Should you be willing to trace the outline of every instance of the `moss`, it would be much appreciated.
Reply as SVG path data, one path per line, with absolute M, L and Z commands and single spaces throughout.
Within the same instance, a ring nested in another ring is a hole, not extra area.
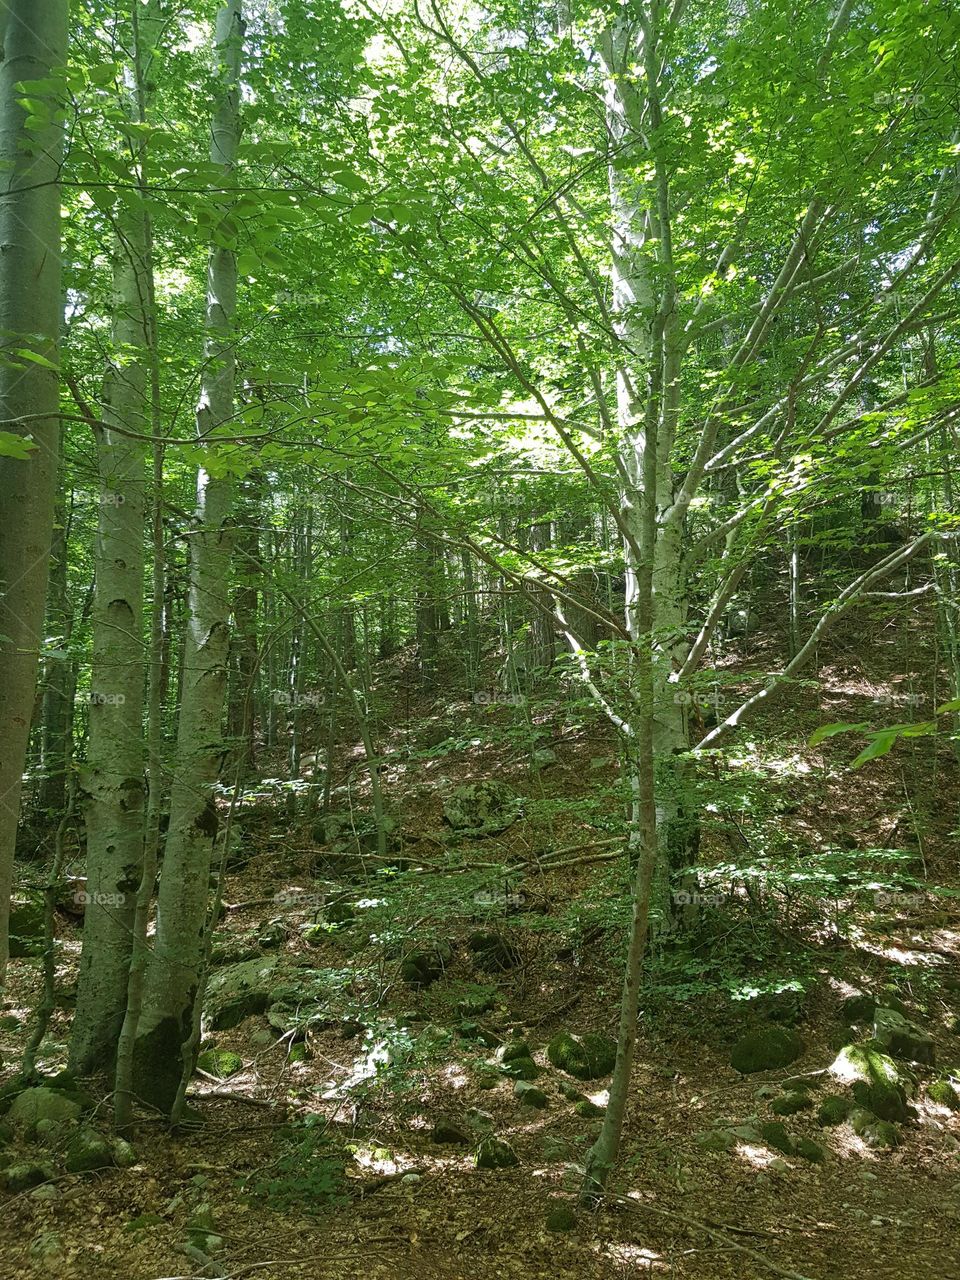
M 811 1109 L 813 1105 L 812 1099 L 803 1093 L 787 1093 L 771 1101 L 771 1111 L 778 1115 L 790 1115 L 803 1110 Z
M 189 1033 L 189 1012 L 185 1012 L 183 1022 L 171 1016 L 163 1019 L 146 1033 L 138 1037 L 135 1043 L 133 1067 L 134 1091 L 140 1099 L 163 1113 L 169 1113 L 177 1093 L 183 1070 L 181 1047 Z
M 581 1036 L 575 1036 L 565 1031 L 552 1038 L 547 1047 L 547 1056 L 552 1065 L 581 1080 L 593 1080 L 607 1075 L 612 1072 L 616 1059 L 616 1044 L 611 1038 L 599 1033 L 586 1033 Z
M 200 1070 L 219 1079 L 225 1079 L 239 1072 L 243 1065 L 243 1059 L 237 1054 L 227 1050 L 214 1048 L 207 1050 L 199 1055 L 197 1065 Z
M 522 1105 L 542 1110 L 548 1106 L 548 1096 L 540 1089 L 523 1080 L 518 1080 L 514 1089 L 514 1094 Z
M 765 1121 L 759 1125 L 760 1135 L 765 1144 L 786 1155 L 791 1155 L 794 1151 L 794 1143 L 782 1122 L 778 1121 Z
M 931 1083 L 927 1090 L 929 1098 L 934 1102 L 953 1111 L 960 1110 L 960 1097 L 955 1089 L 948 1079 L 942 1078 Z
M 848 1045 L 841 1050 L 831 1068 L 831 1072 L 836 1078 L 852 1082 L 852 1091 L 858 1107 L 870 1111 L 883 1120 L 900 1121 L 907 1119 L 906 1087 L 913 1079 L 873 1040 L 862 1044 Z
M 503 1063 L 501 1069 L 504 1074 L 516 1080 L 530 1081 L 536 1079 L 540 1074 L 540 1069 L 531 1057 L 519 1057 Z
M 576 1217 L 574 1211 L 568 1204 L 559 1201 L 553 1203 L 548 1211 L 546 1218 L 546 1229 L 551 1232 L 558 1233 L 570 1231 L 576 1229 Z
M 477 1169 L 496 1169 L 517 1166 L 520 1161 L 510 1145 L 506 1142 L 490 1135 L 481 1141 L 476 1152 L 475 1160 Z
M 797 1033 L 784 1027 L 770 1025 L 758 1028 L 742 1037 L 734 1046 L 731 1052 L 731 1064 L 741 1075 L 785 1067 L 797 1059 L 803 1052 L 803 1042 Z
M 853 1107 L 852 1101 L 843 1095 L 833 1094 L 825 1097 L 821 1103 L 817 1116 L 819 1123 L 823 1126 L 833 1126 L 843 1123 L 848 1117 Z
M 736 1144 L 736 1136 L 727 1129 L 715 1129 L 697 1135 L 696 1142 L 704 1150 L 710 1152 L 723 1152 L 730 1151 Z
M 823 1163 L 825 1159 L 825 1150 L 820 1144 L 806 1137 L 797 1140 L 795 1144 L 795 1154 L 800 1157 L 814 1163 Z
M 509 1041 L 503 1048 L 500 1054 L 500 1058 L 503 1063 L 522 1058 L 532 1058 L 532 1051 L 527 1041 L 522 1039 Z
M 595 1118 L 603 1116 L 606 1109 L 588 1099 L 584 1098 L 576 1102 L 573 1109 L 576 1114 L 584 1118 Z

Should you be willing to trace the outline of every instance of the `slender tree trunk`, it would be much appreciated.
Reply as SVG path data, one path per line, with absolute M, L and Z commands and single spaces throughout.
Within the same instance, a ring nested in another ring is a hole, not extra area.
M 213 788 L 218 779 L 228 664 L 230 603 L 229 586 L 235 481 L 214 477 L 202 468 L 198 473 L 196 519 L 192 547 L 187 639 L 170 822 L 159 894 L 156 940 L 146 973 L 143 1008 L 134 1053 L 134 1090 L 141 1097 L 165 1110 L 173 1106 L 184 1068 L 183 1051 L 191 1036 L 193 1010 L 200 982 L 212 852 L 218 824 Z M 208 262 L 205 360 L 197 419 L 197 438 L 205 440 L 232 417 L 235 402 L 236 360 L 233 344 L 237 282 L 236 256 L 232 249 L 213 245 Z M 217 12 L 216 54 L 221 66 L 220 93 L 212 128 L 211 159 L 229 183 L 235 165 L 240 133 L 240 75 L 244 33 L 241 0 L 230 0 Z
M 58 467 L 58 338 L 61 314 L 60 207 L 59 178 L 63 128 L 54 118 L 60 104 L 49 94 L 49 121 L 28 129 L 19 83 L 49 78 L 65 65 L 67 42 L 67 0 L 5 0 L 0 5 L 0 165 L 0 355 L 0 429 L 31 439 L 24 457 L 0 455 L 0 984 L 4 982 L 8 952 L 9 905 L 22 779 L 30 729 L 42 629 Z M 35 359 L 17 358 L 16 351 L 29 351 Z
M 37 809 L 48 815 L 61 815 L 66 803 L 67 739 L 71 731 L 71 707 L 73 692 L 72 669 L 68 651 L 73 624 L 73 613 L 67 587 L 68 516 L 61 496 L 55 510 L 46 617 L 46 629 L 56 652 L 45 661 L 41 741 L 41 763 L 42 777 L 37 798 Z

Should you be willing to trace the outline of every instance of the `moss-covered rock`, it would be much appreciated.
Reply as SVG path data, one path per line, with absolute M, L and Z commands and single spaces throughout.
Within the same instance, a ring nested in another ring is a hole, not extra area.
M 436 1122 L 431 1133 L 431 1142 L 438 1145 L 446 1145 L 463 1146 L 468 1145 L 470 1140 L 466 1133 L 453 1121 L 442 1117 Z
M 521 800 L 510 787 L 499 781 L 487 780 L 463 785 L 454 788 L 446 798 L 443 807 L 444 818 L 454 831 L 471 838 L 479 838 L 500 833 L 508 828 L 519 818 L 522 808 Z
M 197 1065 L 200 1070 L 219 1079 L 226 1079 L 240 1071 L 243 1066 L 243 1059 L 236 1053 L 222 1049 L 214 1048 L 206 1050 L 199 1055 Z
M 791 1092 L 782 1095 L 771 1102 L 771 1111 L 778 1115 L 790 1115 L 805 1110 L 812 1109 L 813 1101 L 806 1093 L 798 1092 Z
M 441 978 L 453 959 L 452 947 L 448 943 L 442 942 L 428 947 L 410 952 L 401 961 L 401 977 L 406 984 L 415 988 L 426 988 Z
M 30 892 L 16 895 L 11 902 L 9 922 L 9 958 L 21 958 L 41 955 L 43 950 L 45 931 L 45 905 L 43 892 Z
M 83 1128 L 74 1133 L 67 1147 L 64 1162 L 66 1170 L 74 1174 L 114 1167 L 114 1154 L 110 1141 L 102 1135 L 91 1129 Z
M 891 1057 L 929 1065 L 935 1062 L 935 1048 L 932 1036 L 895 1009 L 878 1006 L 874 1014 L 874 1039 Z
M 742 1074 L 748 1074 L 785 1067 L 797 1059 L 803 1052 L 803 1041 L 797 1033 L 785 1027 L 769 1025 L 757 1028 L 740 1038 L 733 1046 L 730 1059 L 732 1067 Z
M 7 1112 L 7 1123 L 17 1132 L 29 1139 L 36 1137 L 38 1123 L 46 1121 L 55 1126 L 69 1125 L 79 1120 L 82 1109 L 80 1104 L 63 1091 L 44 1087 L 23 1089 L 13 1100 Z
M 556 1201 L 551 1204 L 546 1217 L 546 1230 L 555 1233 L 561 1233 L 571 1231 L 576 1228 L 576 1216 L 570 1205 L 562 1201 Z
M 852 1085 L 853 1096 L 859 1108 L 873 1112 L 879 1118 L 890 1121 L 901 1121 L 907 1118 L 906 1085 L 912 1083 L 908 1074 L 873 1040 L 862 1044 L 844 1046 L 829 1069 L 834 1077 Z
M 616 1042 L 601 1033 L 586 1033 L 581 1036 L 575 1036 L 565 1031 L 550 1039 L 547 1049 L 547 1056 L 552 1065 L 579 1079 L 592 1080 L 608 1075 L 612 1072 L 616 1059 Z
M 840 1010 L 840 1020 L 847 1024 L 868 1023 L 872 1021 L 877 1002 L 873 996 L 867 994 L 859 993 L 848 997 L 842 1002 Z
M 276 956 L 265 956 L 221 968 L 210 976 L 204 1003 L 204 1012 L 210 1026 L 215 1029 L 227 1029 L 237 1026 L 247 1017 L 264 1012 L 274 1000 L 280 962 Z
M 548 1106 L 548 1097 L 541 1089 L 525 1080 L 519 1079 L 514 1086 L 514 1093 L 521 1105 L 543 1110 Z
M 825 1150 L 821 1145 L 809 1138 L 801 1137 L 794 1142 L 794 1154 L 808 1161 L 815 1163 L 823 1163 L 826 1155 Z
M 0 1189 L 12 1193 L 18 1193 L 54 1180 L 56 1176 L 56 1172 L 52 1165 L 36 1162 L 23 1162 L 12 1164 L 0 1170 Z
M 501 1070 L 503 1074 L 513 1079 L 523 1081 L 531 1081 L 537 1079 L 540 1074 L 540 1069 L 531 1057 L 524 1057 L 520 1056 L 501 1063 Z
M 491 1135 L 481 1139 L 476 1152 L 475 1161 L 477 1169 L 496 1169 L 512 1167 L 519 1165 L 519 1159 L 510 1144 Z
M 726 1152 L 732 1150 L 737 1144 L 737 1138 L 729 1129 L 721 1128 L 715 1128 L 696 1135 L 695 1140 L 698 1146 L 709 1152 Z
M 511 941 L 499 933 L 478 931 L 471 934 L 468 940 L 468 947 L 473 955 L 476 966 L 485 973 L 494 973 L 511 969 L 520 964 L 521 958 L 520 953 Z
M 760 1136 L 766 1145 L 786 1155 L 791 1155 L 794 1151 L 794 1144 L 784 1124 L 779 1121 L 763 1121 L 759 1127 Z
M 929 1085 L 927 1092 L 930 1099 L 937 1104 L 948 1108 L 953 1111 L 960 1110 L 960 1096 L 947 1077 L 942 1077 Z
M 820 1105 L 817 1117 L 819 1123 L 825 1127 L 834 1126 L 845 1122 L 853 1109 L 853 1102 L 847 1097 L 837 1094 L 825 1096 Z
M 591 1100 L 587 1098 L 582 1098 L 574 1104 L 574 1112 L 579 1116 L 583 1118 L 597 1118 L 602 1117 L 605 1113 L 605 1108 L 595 1103 Z

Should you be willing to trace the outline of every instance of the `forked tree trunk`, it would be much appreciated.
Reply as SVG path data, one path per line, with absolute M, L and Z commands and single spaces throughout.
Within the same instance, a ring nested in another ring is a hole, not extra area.
M 217 813 L 214 796 L 223 746 L 222 730 L 228 671 L 232 527 L 235 481 L 213 476 L 203 467 L 198 473 L 195 531 L 193 535 L 183 683 L 169 827 L 159 894 L 156 940 L 147 968 L 143 1006 L 134 1053 L 134 1092 L 165 1111 L 172 1108 L 184 1069 L 183 1051 L 191 1036 L 193 1011 L 200 980 L 212 853 L 217 831 Z M 212 245 L 208 263 L 205 358 L 197 420 L 197 438 L 206 441 L 234 414 L 237 361 L 233 346 L 237 285 L 236 257 L 233 249 Z M 229 0 L 216 15 L 215 52 L 220 65 L 220 95 L 212 126 L 211 160 L 229 184 L 235 166 L 240 134 L 240 78 L 244 31 L 241 0 Z
M 33 447 L 21 458 L 8 448 L 0 451 L 0 984 L 4 982 L 8 952 L 9 907 L 22 780 L 31 723 L 45 604 L 48 564 L 58 468 L 59 439 L 57 350 L 61 310 L 60 211 L 59 176 L 63 129 L 55 117 L 60 105 L 54 94 L 37 94 L 49 107 L 35 127 L 28 127 L 20 81 L 48 79 L 65 64 L 67 41 L 67 0 L 3 0 L 0 9 L 0 356 L 0 431 L 30 438 Z

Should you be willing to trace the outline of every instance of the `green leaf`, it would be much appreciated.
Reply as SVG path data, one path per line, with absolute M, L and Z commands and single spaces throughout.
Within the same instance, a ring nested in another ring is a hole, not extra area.
M 59 373 L 59 367 L 44 356 L 36 352 L 24 348 L 14 349 L 13 354 L 23 359 L 55 372 Z
M 28 459 L 31 452 L 38 447 L 36 443 L 27 437 L 4 431 L 0 431 L 0 457 L 6 457 L 24 460 Z
M 843 733 L 856 732 L 862 732 L 870 727 L 866 722 L 855 723 L 847 722 L 841 722 L 822 726 L 813 733 L 808 740 L 808 746 L 813 747 L 826 739 Z
M 873 739 L 856 758 L 851 764 L 850 769 L 857 769 L 870 760 L 889 753 L 900 735 L 900 726 L 891 729 L 883 730 L 876 734 Z

